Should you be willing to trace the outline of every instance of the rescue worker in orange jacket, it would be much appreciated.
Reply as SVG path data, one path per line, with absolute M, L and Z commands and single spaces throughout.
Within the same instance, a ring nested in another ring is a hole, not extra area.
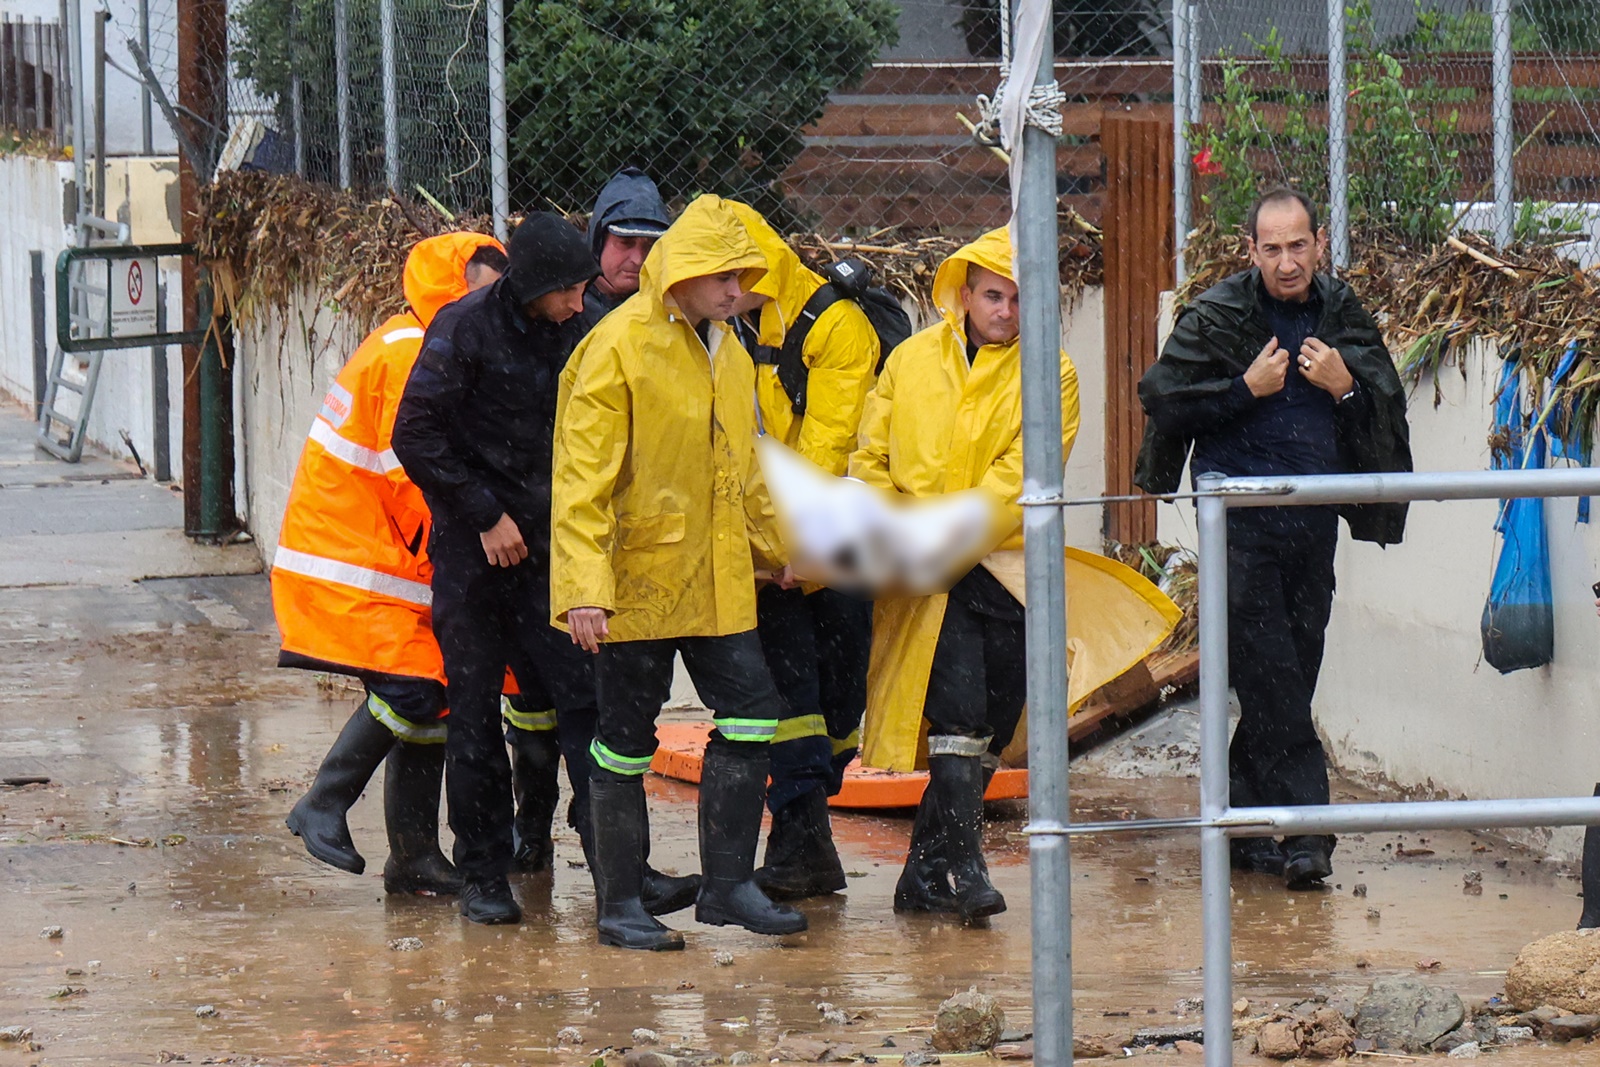
M 363 682 L 367 694 L 327 754 L 310 789 L 286 820 L 314 858 L 359 875 L 366 864 L 351 840 L 346 815 L 385 758 L 385 812 L 390 854 L 383 873 L 386 892 L 458 893 L 461 879 L 438 847 L 438 810 L 444 763 L 446 701 L 442 658 L 431 628 L 431 564 L 426 553 L 430 520 L 420 492 L 405 474 L 389 445 L 397 408 L 427 326 L 442 307 L 497 279 L 506 264 L 505 252 L 491 236 L 453 232 L 418 242 L 407 258 L 403 288 L 409 307 L 371 333 L 341 370 L 315 419 L 292 483 L 271 576 L 275 614 L 282 637 L 279 665 L 352 675 Z

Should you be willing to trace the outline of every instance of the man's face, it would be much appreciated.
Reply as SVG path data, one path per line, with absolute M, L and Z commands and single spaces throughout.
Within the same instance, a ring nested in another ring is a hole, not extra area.
M 1327 241 L 1325 230 L 1312 234 L 1310 215 L 1297 200 L 1269 202 L 1258 212 L 1256 236 L 1247 240 L 1252 262 L 1260 271 L 1266 290 L 1273 298 L 1288 302 L 1300 302 L 1309 298 L 1316 269 L 1326 250 Z
M 705 320 L 724 321 L 731 317 L 742 293 L 739 270 L 687 279 L 672 286 L 670 292 L 680 309 L 694 326 Z
M 580 282 L 575 285 L 553 291 L 526 303 L 523 308 L 525 314 L 532 320 L 544 320 L 560 324 L 583 310 L 583 295 L 587 283 Z
M 639 271 L 656 239 L 652 237 L 627 237 L 608 232 L 603 243 L 599 260 L 601 274 L 596 283 L 609 295 L 620 297 L 630 296 L 638 291 L 640 283 Z
M 1019 332 L 1019 294 L 1017 284 L 1003 276 L 983 268 L 974 267 L 969 269 L 967 282 L 960 291 L 963 308 L 966 314 L 970 339 L 980 345 L 1008 343 L 1017 337 Z
M 464 273 L 464 278 L 469 293 L 473 292 L 491 285 L 501 277 L 501 273 L 482 263 L 467 263 Z

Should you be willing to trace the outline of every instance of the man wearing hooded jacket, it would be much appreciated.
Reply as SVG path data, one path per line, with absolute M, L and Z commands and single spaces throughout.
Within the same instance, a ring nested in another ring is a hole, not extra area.
M 506 746 L 499 729 L 501 688 L 508 664 L 523 694 L 576 720 L 595 709 L 592 666 L 548 622 L 548 533 L 550 517 L 550 446 L 558 378 L 576 339 L 570 320 L 581 311 L 583 290 L 598 269 L 579 232 L 559 216 L 540 212 L 525 219 L 511 236 L 506 274 L 497 283 L 447 308 L 432 322 L 401 400 L 393 438 L 393 450 L 423 494 L 433 518 L 428 550 L 433 561 L 433 624 L 448 677 L 451 723 L 446 746 L 450 820 L 455 836 L 455 862 L 463 878 L 461 913 L 475 923 L 515 923 L 522 917 L 506 878 L 512 856 L 512 792 Z
M 661 194 L 652 179 L 637 167 L 627 167 L 616 173 L 598 194 L 589 218 L 588 231 L 592 252 L 602 271 L 585 293 L 584 327 L 587 331 L 638 290 L 640 269 L 653 244 L 670 226 L 671 218 Z
M 896 912 L 955 912 L 966 922 L 1005 911 L 1006 901 L 990 881 L 982 852 L 982 797 L 1024 710 L 1026 669 L 1022 606 L 981 562 L 960 578 L 945 595 L 879 598 L 875 603 L 863 759 L 868 766 L 908 771 L 917 754 L 919 726 L 925 720 L 929 782 L 915 818 L 908 856 L 893 899 Z M 896 347 L 866 402 L 858 450 L 850 457 L 849 474 L 886 491 L 922 498 L 977 488 L 990 492 L 1009 518 L 996 549 L 1021 548 L 1022 432 L 1018 302 L 1009 232 L 1004 228 L 985 234 L 947 259 L 936 272 L 932 298 L 943 319 Z M 1069 457 L 1079 424 L 1077 375 L 1069 357 L 1061 353 L 1063 458 Z
M 768 750 L 783 706 L 763 659 L 756 631 L 756 570 L 787 573 L 769 499 L 755 459 L 755 366 L 725 323 L 742 291 L 766 272 L 765 260 L 741 224 L 717 196 L 695 199 L 652 250 L 642 267 L 640 290 L 600 324 L 575 352 L 562 381 L 555 454 L 551 579 L 551 618 L 569 628 L 574 644 L 596 655 L 599 705 L 591 778 L 598 930 L 601 944 L 655 950 L 683 948 L 683 936 L 653 919 L 641 905 L 645 798 L 642 779 L 656 748 L 654 721 L 670 693 L 675 653 L 679 655 L 716 721 L 704 757 L 699 817 L 702 878 L 696 920 L 777 935 L 806 929 L 805 916 L 769 900 L 752 877 L 769 766 Z
M 446 728 L 440 717 L 445 705 L 443 664 L 431 628 L 426 505 L 389 448 L 398 403 L 426 329 L 442 307 L 497 279 L 506 259 L 497 240 L 477 233 L 451 233 L 423 240 L 411 249 L 402 278 L 408 307 L 369 335 L 341 370 L 316 416 L 292 483 L 271 574 L 274 609 L 282 640 L 279 665 L 352 675 L 363 682 L 367 694 L 324 759 L 310 788 L 285 821 L 311 855 L 342 870 L 361 875 L 366 865 L 350 837 L 346 815 L 385 758 L 384 807 L 390 854 L 383 873 L 386 892 L 456 893 L 461 878 L 438 849 L 438 817 Z
M 856 754 L 865 702 L 871 626 L 871 603 L 830 588 L 784 588 L 769 582 L 758 593 L 758 630 L 765 655 L 786 707 L 772 745 L 772 779 L 767 799 L 773 823 L 757 881 L 773 899 L 799 899 L 843 890 L 848 883 L 832 837 L 827 798 L 841 790 L 844 771 Z M 825 279 L 807 267 L 760 213 L 743 203 L 728 201 L 728 206 L 739 218 L 766 259 L 767 272 L 740 301 L 731 325 L 757 362 L 757 396 L 764 431 L 832 475 L 843 476 L 856 445 L 861 414 L 879 364 L 880 341 L 865 313 L 853 300 L 840 299 L 817 315 L 805 335 L 801 356 L 808 371 L 804 399 L 800 405 L 786 392 L 776 364 L 785 338 Z

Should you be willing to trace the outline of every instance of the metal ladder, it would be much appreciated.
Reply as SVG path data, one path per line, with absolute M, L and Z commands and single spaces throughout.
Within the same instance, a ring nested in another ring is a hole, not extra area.
M 39 447 L 69 463 L 79 463 L 85 442 L 87 429 L 97 388 L 103 352 L 94 350 L 70 357 L 58 344 L 55 348 L 40 411 L 37 443 Z M 89 336 L 100 325 L 87 310 L 92 299 L 109 300 L 107 288 L 90 284 L 83 266 L 75 264 L 70 285 L 71 325 L 76 336 Z M 63 389 L 79 396 L 76 414 L 64 414 L 57 406 Z M 69 359 L 74 363 L 82 359 L 86 365 L 81 375 L 68 372 Z M 54 426 L 67 427 L 66 436 L 61 436 Z

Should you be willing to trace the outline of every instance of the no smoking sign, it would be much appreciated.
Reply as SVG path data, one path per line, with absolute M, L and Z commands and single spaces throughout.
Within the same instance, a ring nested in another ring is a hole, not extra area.
M 110 281 L 111 311 L 110 332 L 112 337 L 123 337 L 156 333 L 156 262 L 154 258 L 116 259 L 110 262 L 111 277 Z

